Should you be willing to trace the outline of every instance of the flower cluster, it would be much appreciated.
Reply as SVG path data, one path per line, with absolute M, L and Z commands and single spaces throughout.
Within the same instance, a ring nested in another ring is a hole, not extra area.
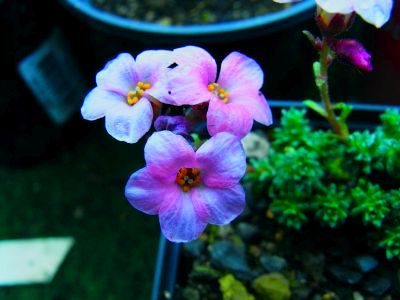
M 326 12 L 332 14 L 351 14 L 355 12 L 367 22 L 372 24 L 378 28 L 382 27 L 385 23 L 389 20 L 393 4 L 393 0 L 315 0 L 316 4 Z M 302 0 L 272 0 L 279 3 L 289 3 L 298 2 Z
M 88 120 L 94 120 L 105 117 L 106 131 L 117 140 L 129 143 L 135 143 L 149 131 L 154 120 L 155 132 L 149 138 L 144 149 L 146 167 L 132 174 L 126 186 L 125 194 L 130 204 L 137 209 L 146 213 L 159 215 L 161 229 L 166 238 L 175 242 L 186 242 L 198 238 L 208 223 L 222 225 L 229 223 L 243 211 L 245 204 L 245 194 L 239 182 L 246 170 L 246 158 L 240 140 L 251 130 L 254 120 L 268 126 L 272 123 L 271 111 L 265 98 L 260 90 L 263 83 L 263 73 L 259 65 L 252 59 L 238 52 L 232 52 L 223 61 L 218 75 L 216 62 L 208 52 L 201 48 L 193 46 L 188 46 L 171 51 L 165 50 L 144 51 L 135 58 L 126 53 L 121 54 L 107 64 L 96 76 L 97 86 L 85 98 L 81 111 L 83 117 Z M 171 111 L 171 106 L 181 107 L 184 115 L 170 116 L 165 113 Z M 196 133 L 196 137 L 211 137 L 204 141 L 194 140 L 191 133 Z M 206 127 L 208 134 L 202 131 Z
M 342 60 L 351 64 L 363 71 L 372 71 L 371 55 L 364 48 L 361 43 L 353 39 L 337 39 L 336 35 L 342 33 L 348 29 L 352 24 L 356 13 L 367 22 L 378 28 L 382 27 L 389 19 L 393 5 L 393 0 L 315 0 L 317 7 L 315 18 L 323 36 L 322 41 L 313 37 L 309 32 L 304 32 L 318 50 L 322 49 L 324 44 L 327 44 L 332 52 L 330 56 L 336 56 Z M 300 0 L 272 0 L 279 3 L 288 3 L 302 1 Z

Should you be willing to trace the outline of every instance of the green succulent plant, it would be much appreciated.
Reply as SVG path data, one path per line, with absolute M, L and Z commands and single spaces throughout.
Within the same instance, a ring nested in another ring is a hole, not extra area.
M 353 197 L 354 206 L 351 212 L 354 215 L 361 215 L 364 223 L 367 224 L 371 224 L 377 227 L 381 227 L 383 220 L 390 211 L 388 200 L 387 193 L 381 189 L 378 185 L 373 184 L 364 180 L 360 180 L 359 185 L 352 190 L 351 193 L 352 199 Z
M 281 126 L 273 130 L 270 150 L 268 156 L 262 159 L 249 161 L 252 172 L 247 175 L 245 179 L 257 186 L 259 192 L 263 193 L 262 198 L 267 200 L 278 222 L 290 228 L 301 229 L 308 220 L 313 219 L 318 220 L 321 224 L 334 228 L 346 224 L 347 219 L 361 220 L 368 232 L 374 230 L 379 234 L 386 231 L 385 236 L 379 245 L 386 248 L 387 258 L 397 257 L 400 252 L 400 239 L 394 233 L 400 234 L 400 228 L 395 227 L 400 223 L 400 155 L 400 115 L 398 111 L 390 110 L 381 115 L 382 125 L 371 131 L 353 131 L 344 139 L 335 134 L 330 130 L 312 130 L 305 110 L 291 109 L 282 111 L 282 121 Z
M 382 122 L 382 129 L 384 133 L 387 138 L 392 138 L 396 140 L 400 140 L 400 112 L 394 109 L 390 109 L 385 112 L 385 113 L 381 114 L 380 118 Z
M 282 114 L 280 127 L 279 127 L 274 130 L 274 134 L 273 147 L 276 149 L 282 149 L 286 147 L 292 147 L 297 148 L 297 147 L 306 145 L 309 138 L 309 134 L 311 131 L 309 120 L 305 117 L 306 113 L 305 109 L 300 110 L 295 108 L 291 108 L 288 110 L 282 110 Z
M 386 254 L 387 259 L 391 259 L 395 257 L 400 258 L 400 225 L 396 226 L 397 227 L 387 229 L 385 232 L 384 237 L 379 244 L 379 246 L 385 248 Z
M 332 183 L 324 191 L 324 193 L 318 194 L 315 198 L 314 203 L 315 215 L 322 223 L 327 225 L 333 228 L 343 223 L 348 216 L 350 207 L 352 200 L 349 196 L 345 188 L 341 185 L 337 185 Z
M 360 164 L 359 166 L 365 174 L 370 174 L 373 168 L 378 169 L 382 169 L 380 152 L 383 139 L 382 135 L 379 131 L 371 133 L 372 132 L 366 131 L 360 132 L 356 131 L 349 135 L 348 139 L 348 143 L 347 152 L 352 156 L 351 159 Z
M 302 227 L 303 224 L 307 222 L 306 209 L 308 207 L 304 203 L 298 202 L 292 199 L 278 199 L 273 201 L 270 208 L 277 217 L 278 222 L 286 225 L 287 227 L 298 230 Z
M 290 147 L 286 147 L 282 153 L 277 153 L 271 157 L 271 164 L 274 170 L 274 174 L 270 191 L 270 195 L 283 195 L 292 196 L 289 198 L 300 198 L 309 197 L 313 192 L 321 187 L 321 179 L 324 174 L 318 159 L 317 154 L 302 147 L 297 149 Z

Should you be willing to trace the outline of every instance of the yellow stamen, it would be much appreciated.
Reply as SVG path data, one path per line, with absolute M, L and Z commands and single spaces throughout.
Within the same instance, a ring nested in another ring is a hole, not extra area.
M 129 105 L 132 105 L 138 102 L 139 100 L 139 99 L 136 94 L 135 92 L 131 91 L 128 92 L 127 101 Z
M 200 184 L 200 170 L 196 168 L 181 168 L 178 172 L 176 176 L 176 183 L 181 186 L 182 190 L 185 192 L 189 191 L 191 188 Z
M 130 90 L 128 93 L 127 98 L 127 102 L 129 105 L 133 105 L 137 103 L 141 98 L 146 90 L 152 87 L 150 83 L 146 83 L 139 81 L 136 86 L 134 90 Z
M 224 88 L 220 88 L 218 83 L 209 83 L 207 87 L 209 91 L 213 93 L 218 96 L 223 103 L 228 103 L 229 99 L 228 98 L 229 94 Z

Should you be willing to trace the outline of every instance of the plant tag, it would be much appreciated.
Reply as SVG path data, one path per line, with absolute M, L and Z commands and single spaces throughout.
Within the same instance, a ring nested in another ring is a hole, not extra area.
M 74 243 L 74 239 L 70 237 L 60 237 L 58 238 L 43 238 L 16 240 L 8 240 L 0 241 L 0 286 L 4 286 L 39 283 L 50 283 L 66 255 Z
M 18 70 L 20 75 L 53 122 L 60 125 L 66 122 L 80 107 L 86 90 L 83 77 L 76 61 L 68 46 L 67 42 L 59 29 L 55 29 L 39 48 L 21 61 L 18 66 Z

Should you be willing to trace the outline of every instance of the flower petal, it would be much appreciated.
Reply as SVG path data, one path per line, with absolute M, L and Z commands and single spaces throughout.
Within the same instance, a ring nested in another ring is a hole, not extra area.
M 192 190 L 188 192 L 180 192 L 179 197 L 174 201 L 165 202 L 165 204 L 160 208 L 159 217 L 160 224 L 163 235 L 169 240 L 173 242 L 188 242 L 198 238 L 205 228 L 207 224 L 205 220 L 206 216 L 200 204 L 193 199 L 192 194 Z
M 195 152 L 191 146 L 182 136 L 174 134 L 169 131 L 162 131 L 153 133 L 146 143 L 144 151 L 147 166 L 153 174 L 157 174 L 160 178 L 173 183 L 175 182 L 176 176 L 180 168 L 185 167 L 196 167 L 197 165 L 195 159 Z
M 125 195 L 131 205 L 135 208 L 145 213 L 153 215 L 159 213 L 160 206 L 171 201 L 175 201 L 178 196 L 179 191 L 177 186 L 175 185 L 162 184 L 147 168 L 143 168 L 132 174 L 127 183 L 125 189 Z
M 216 82 L 216 63 L 215 61 L 208 52 L 201 48 L 192 46 L 179 48 L 174 50 L 174 58 L 177 66 L 168 73 L 170 98 L 167 100 L 169 104 L 178 105 L 193 105 L 209 101 L 213 95 L 208 89 L 208 84 Z
M 382 27 L 389 19 L 390 17 L 393 4 L 393 0 L 354 0 L 354 7 L 356 12 L 367 22 L 372 24 L 378 28 Z
M 150 50 L 141 52 L 136 58 L 136 68 L 138 76 L 139 81 L 144 81 L 153 84 L 157 81 L 160 75 L 168 71 L 168 67 L 173 64 L 174 60 L 173 59 L 172 51 L 164 50 Z
M 251 115 L 254 120 L 267 126 L 271 125 L 273 121 L 271 110 L 264 96 L 260 91 L 252 90 L 247 91 L 243 90 L 238 90 L 235 92 L 230 94 L 230 101 L 233 103 L 239 104 L 245 107 L 246 109 Z
M 316 0 L 317 5 L 318 5 L 324 10 L 330 13 L 337 13 L 346 14 L 350 13 L 354 11 L 354 7 L 353 2 L 352 0 L 333 0 L 335 1 L 329 0 Z
M 230 93 L 234 92 L 241 89 L 253 89 L 258 91 L 261 87 L 263 83 L 263 72 L 261 68 L 256 61 L 238 52 L 232 52 L 222 62 L 220 74 L 218 79 L 218 83 L 226 90 Z
M 223 132 L 217 134 L 204 143 L 196 152 L 196 157 L 201 173 L 201 181 L 208 187 L 227 188 L 236 185 L 244 175 L 246 170 L 246 157 L 242 145 L 237 137 L 227 132 Z
M 212 83 L 216 80 L 217 70 L 217 66 L 215 61 L 213 57 L 205 50 L 199 47 L 193 46 L 187 46 L 179 48 L 173 50 L 175 63 L 179 66 L 189 66 L 192 68 L 196 69 L 200 72 L 204 74 L 204 77 L 209 79 L 208 83 Z
M 96 83 L 100 88 L 115 92 L 125 96 L 129 90 L 134 88 L 136 84 L 137 80 L 137 75 L 135 71 L 135 63 L 134 59 L 130 54 L 126 53 L 121 53 L 114 59 L 106 64 L 105 68 L 98 73 L 96 77 Z
M 109 134 L 119 141 L 124 141 L 128 143 L 135 143 L 147 132 L 148 132 L 152 124 L 153 114 L 152 108 L 150 102 L 143 97 L 139 102 L 132 106 L 130 106 L 126 103 L 121 103 L 113 108 L 112 110 L 106 112 L 106 129 Z
M 247 110 L 245 106 L 233 103 L 226 104 L 219 100 L 211 100 L 209 106 L 207 113 L 207 128 L 210 135 L 212 136 L 220 132 L 229 132 L 241 138 L 245 136 L 251 130 L 253 123 L 253 119 L 251 115 Z
M 154 98 L 165 103 L 164 98 L 169 97 L 168 93 L 167 84 L 167 74 L 170 70 L 168 67 L 173 64 L 173 58 L 172 51 L 164 50 L 149 50 L 141 53 L 137 56 L 136 61 L 136 68 L 138 76 L 138 80 L 141 81 L 146 82 L 151 84 L 151 88 L 146 91 L 145 96 L 149 95 Z
M 165 103 L 174 105 L 178 106 L 185 105 L 195 105 L 200 103 L 207 102 L 212 98 L 214 94 L 209 91 L 207 87 L 209 83 L 208 76 L 205 76 L 205 73 L 198 69 L 188 67 L 187 65 L 182 67 L 177 67 L 171 70 L 168 74 L 168 90 L 169 98 L 165 97 L 162 101 Z
M 123 97 L 118 94 L 98 88 L 93 88 L 85 98 L 83 104 L 81 108 L 81 113 L 84 119 L 89 120 L 95 120 L 105 116 L 106 112 L 111 109 L 115 106 L 121 104 L 123 101 Z
M 241 214 L 245 207 L 245 194 L 244 190 L 240 184 L 237 184 L 229 188 L 213 188 L 199 187 L 193 190 L 193 198 L 197 199 L 197 201 L 202 203 L 206 210 L 208 215 L 207 223 L 218 225 L 225 225 L 229 223 L 240 214 Z

